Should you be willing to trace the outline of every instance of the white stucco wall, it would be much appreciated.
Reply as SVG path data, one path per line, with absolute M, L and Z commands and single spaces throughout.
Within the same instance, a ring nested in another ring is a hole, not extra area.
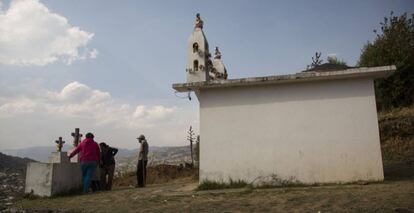
M 82 176 L 81 172 L 80 163 L 64 163 L 62 164 L 58 163 L 54 163 L 52 185 L 52 195 L 56 195 L 68 193 L 72 193 L 77 191 L 80 192 L 82 188 Z
M 187 51 L 187 66 L 186 70 L 187 74 L 187 82 L 194 82 L 205 81 L 208 79 L 208 75 L 205 68 L 206 66 L 206 55 L 209 54 L 208 43 L 206 38 L 203 32 L 200 28 L 195 28 L 190 36 L 188 40 Z M 198 71 L 194 71 L 193 63 L 195 59 L 196 61 L 197 60 L 199 65 L 203 65 L 204 69 L 198 69 Z M 199 47 L 198 48 L 199 52 L 193 52 L 193 43 L 197 43 Z M 190 73 L 189 70 L 193 70 Z
M 36 195 L 43 196 L 52 196 L 61 194 L 70 193 L 76 191 L 80 191 L 82 184 L 82 178 L 81 171 L 79 163 L 71 163 L 67 156 L 67 152 L 52 152 L 50 158 L 49 156 L 50 163 L 31 162 L 27 164 L 25 191 L 25 193 L 32 193 Z
M 278 84 L 262 86 L 239 87 L 201 90 L 198 94 L 200 105 L 200 182 L 206 179 L 221 181 L 225 181 L 229 179 L 251 181 L 259 177 L 269 176 L 274 174 L 283 179 L 289 179 L 307 183 L 348 182 L 363 180 L 375 181 L 383 179 L 383 172 L 374 89 L 372 79 L 355 79 L 301 83 Z
M 32 193 L 36 195 L 43 196 L 51 196 L 52 194 L 52 186 L 53 168 L 53 164 L 49 163 L 29 162 L 27 165 L 25 185 L 25 193 Z

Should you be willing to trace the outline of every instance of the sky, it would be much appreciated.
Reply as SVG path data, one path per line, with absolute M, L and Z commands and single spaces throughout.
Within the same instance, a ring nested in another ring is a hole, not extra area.
M 356 65 L 363 45 L 375 39 L 374 29 L 378 29 L 381 21 L 393 11 L 395 15 L 414 12 L 414 0 L 352 0 L 348 1 L 334 0 L 311 1 L 305 0 L 281 1 L 268 0 L 252 1 L 243 0 L 209 1 L 185 0 L 163 1 L 159 0 L 135 1 L 79 0 L 0 0 L 0 149 L 13 149 L 37 146 L 53 146 L 60 135 L 69 147 L 72 142 L 71 132 L 78 126 L 82 133 L 93 132 L 98 143 L 104 141 L 112 146 L 122 148 L 138 148 L 136 137 L 144 133 L 152 146 L 178 146 L 187 145 L 186 136 L 190 124 L 198 134 L 198 101 L 193 93 L 191 102 L 185 94 L 175 93 L 171 84 L 185 82 L 187 40 L 192 31 L 196 13 L 200 13 L 204 23 L 204 31 L 212 51 L 215 46 L 219 47 L 230 78 L 237 78 L 295 73 L 305 69 L 316 51 L 322 52 L 322 60 L 331 55 L 345 61 L 351 66 Z

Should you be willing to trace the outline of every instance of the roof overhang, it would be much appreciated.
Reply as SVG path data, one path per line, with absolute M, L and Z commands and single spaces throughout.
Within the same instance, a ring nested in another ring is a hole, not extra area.
M 196 91 L 202 89 L 232 87 L 234 87 L 274 84 L 297 83 L 301 82 L 324 81 L 346 79 L 369 78 L 373 79 L 382 78 L 386 77 L 393 73 L 397 68 L 393 65 L 388 66 L 374 67 L 365 67 L 355 68 L 343 70 L 323 72 L 303 72 L 294 74 L 257 77 L 224 80 L 204 81 L 200 82 L 182 83 L 177 83 L 172 86 L 176 91 L 181 92 Z

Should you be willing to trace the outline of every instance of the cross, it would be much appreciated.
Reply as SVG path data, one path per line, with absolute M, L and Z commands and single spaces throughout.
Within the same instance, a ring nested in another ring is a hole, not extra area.
M 59 140 L 54 141 L 57 143 L 57 151 L 60 152 L 62 151 L 63 144 L 66 142 L 62 140 L 62 137 L 59 137 Z
M 74 147 L 77 147 L 81 139 L 82 136 L 83 135 L 78 132 L 80 131 L 79 128 L 75 128 L 75 132 L 71 133 L 71 136 L 75 138 L 74 139 L 73 143 Z

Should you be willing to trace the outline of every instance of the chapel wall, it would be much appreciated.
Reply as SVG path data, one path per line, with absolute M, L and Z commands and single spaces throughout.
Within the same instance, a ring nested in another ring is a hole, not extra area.
M 320 81 L 305 83 L 295 83 L 259 86 L 248 86 L 228 88 L 201 90 L 198 95 L 200 103 L 200 133 L 201 137 L 200 150 L 200 181 L 207 179 L 216 181 L 243 180 L 250 182 L 265 177 L 276 176 L 283 179 L 306 183 L 351 182 L 356 181 L 379 181 L 384 179 L 383 172 L 373 79 L 351 79 L 347 80 Z

